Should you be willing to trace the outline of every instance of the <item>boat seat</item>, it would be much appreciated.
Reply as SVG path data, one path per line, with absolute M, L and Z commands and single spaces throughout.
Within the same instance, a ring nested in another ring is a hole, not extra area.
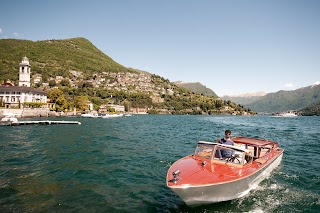
M 255 159 L 254 161 L 260 164 L 263 164 L 267 162 L 267 159 L 263 158 L 257 158 L 259 159 Z
M 221 150 L 216 150 L 215 157 L 215 158 L 222 159 L 222 157 Z

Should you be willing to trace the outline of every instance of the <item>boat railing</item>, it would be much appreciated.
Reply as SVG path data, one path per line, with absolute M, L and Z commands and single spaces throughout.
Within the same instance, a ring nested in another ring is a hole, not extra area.
M 223 144 L 219 143 L 213 142 L 199 141 L 198 144 L 202 144 L 213 145 L 220 146 L 228 148 L 233 149 L 244 152 L 249 153 L 249 150 L 241 147 L 230 145 Z

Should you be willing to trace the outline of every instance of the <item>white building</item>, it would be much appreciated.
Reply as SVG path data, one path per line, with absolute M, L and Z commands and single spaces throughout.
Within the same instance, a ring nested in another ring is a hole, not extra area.
M 108 108 L 111 108 L 115 110 L 115 112 L 125 112 L 125 106 L 110 104 L 104 104 L 100 106 L 99 111 L 101 113 L 108 113 Z
M 31 67 L 29 61 L 27 57 L 23 57 L 19 69 L 19 86 L 15 86 L 9 79 L 0 86 L 0 106 L 7 108 L 23 108 L 23 102 L 43 103 L 47 103 L 47 96 L 46 92 L 30 87 L 30 83 Z
M 19 74 L 19 84 L 20 88 L 22 86 L 30 87 L 30 81 L 31 67 L 29 63 L 29 61 L 27 57 L 26 56 L 22 58 L 22 62 L 20 63 Z

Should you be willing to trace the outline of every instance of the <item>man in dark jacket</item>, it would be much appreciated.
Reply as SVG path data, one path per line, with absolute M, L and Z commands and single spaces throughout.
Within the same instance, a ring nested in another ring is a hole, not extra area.
M 226 130 L 225 133 L 225 137 L 220 139 L 218 139 L 218 142 L 222 144 L 228 145 L 232 145 L 233 147 L 234 143 L 233 140 L 232 142 L 230 135 L 231 137 L 231 132 L 230 130 Z M 222 157 L 233 157 L 231 156 L 235 153 L 231 150 L 227 149 L 222 149 L 221 152 Z

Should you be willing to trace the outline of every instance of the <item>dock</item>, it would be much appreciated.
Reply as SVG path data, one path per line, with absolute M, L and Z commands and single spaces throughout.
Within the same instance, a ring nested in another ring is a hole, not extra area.
M 28 125 L 32 125 L 36 124 L 45 125 L 64 124 L 76 124 L 81 125 L 81 122 L 75 121 L 54 121 L 46 120 L 43 120 L 39 121 L 25 121 L 11 122 L 7 122 L 6 124 L 7 126 L 11 126 Z

